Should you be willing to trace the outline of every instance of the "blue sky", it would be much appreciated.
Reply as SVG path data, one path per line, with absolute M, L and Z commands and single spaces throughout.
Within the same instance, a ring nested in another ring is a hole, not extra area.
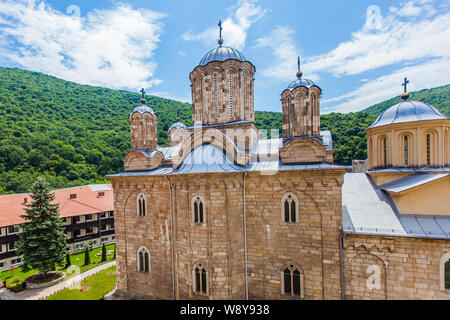
M 410 79 L 409 92 L 450 83 L 450 10 L 448 1 L 434 0 L 388 1 L 344 0 L 338 1 L 260 0 L 188 1 L 122 0 L 69 0 L 0 0 L 0 66 L 17 67 L 42 72 L 75 82 L 138 92 L 143 86 L 147 93 L 189 102 L 191 98 L 189 75 L 206 52 L 217 46 L 218 20 L 222 18 L 224 45 L 239 49 L 256 67 L 255 84 L 255 110 L 281 111 L 280 94 L 295 78 L 298 54 L 301 58 L 303 76 L 314 81 L 322 88 L 321 113 L 357 111 L 401 93 L 403 76 Z

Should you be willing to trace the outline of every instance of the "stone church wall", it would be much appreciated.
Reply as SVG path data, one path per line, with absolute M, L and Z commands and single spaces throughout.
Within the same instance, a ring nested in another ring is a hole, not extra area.
M 441 271 L 441 262 L 445 254 L 450 252 L 450 241 L 414 238 L 359 235 L 346 235 L 344 239 L 344 261 L 345 299 L 386 299 L 390 300 L 401 299 L 450 299 L 450 290 L 442 290 Z

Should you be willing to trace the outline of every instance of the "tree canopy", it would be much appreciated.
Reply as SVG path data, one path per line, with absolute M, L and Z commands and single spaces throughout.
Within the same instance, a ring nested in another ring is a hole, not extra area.
M 116 90 L 73 83 L 40 73 L 13 68 L 0 68 L 0 194 L 8 193 L 29 192 L 33 181 L 39 176 L 45 177 L 52 188 L 61 188 L 94 183 L 107 183 L 105 175 L 123 171 L 123 157 L 131 149 L 128 117 L 133 108 L 140 104 L 140 94 L 122 90 Z M 335 150 L 335 162 L 339 164 L 350 164 L 352 159 L 366 159 L 366 139 L 364 129 L 369 126 L 380 112 L 399 101 L 398 97 L 371 107 L 362 112 L 345 114 L 335 113 L 321 116 L 321 130 L 331 130 Z M 153 96 L 146 96 L 147 104 L 158 114 L 158 145 L 168 146 L 168 129 L 176 120 L 178 110 L 182 122 L 188 126 L 192 125 L 192 108 L 190 104 Z M 411 93 L 411 99 L 417 99 L 431 104 L 446 114 L 450 115 L 449 99 L 450 85 L 442 87 Z M 267 129 L 268 137 L 271 137 L 271 129 L 282 130 L 282 114 L 278 112 L 265 112 L 255 111 L 255 124 L 261 129 Z

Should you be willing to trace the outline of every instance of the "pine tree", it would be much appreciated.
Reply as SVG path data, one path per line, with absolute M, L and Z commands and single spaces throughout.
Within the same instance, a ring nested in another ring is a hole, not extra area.
M 114 253 L 113 260 L 117 259 L 116 258 L 116 245 L 114 245 Z
M 67 252 L 66 259 L 65 269 L 69 268 L 72 264 L 71 261 L 70 254 L 68 253 Z
M 32 202 L 24 209 L 26 214 L 21 216 L 26 222 L 21 225 L 22 231 L 19 235 L 19 240 L 17 243 L 17 255 L 23 255 L 23 267 L 36 269 L 41 273 L 47 274 L 49 272 L 55 270 L 55 264 L 63 265 L 65 257 L 68 252 L 67 239 L 64 224 L 59 215 L 58 210 L 58 205 L 50 203 L 54 200 L 55 195 L 51 193 L 50 184 L 43 178 L 39 176 L 32 186 L 31 193 Z
M 84 265 L 89 265 L 90 263 L 90 258 L 89 249 L 90 248 L 86 247 L 85 254 Z
M 102 249 L 101 262 L 104 262 L 108 259 L 105 258 L 107 257 L 106 252 L 107 254 L 105 244 L 103 243 Z

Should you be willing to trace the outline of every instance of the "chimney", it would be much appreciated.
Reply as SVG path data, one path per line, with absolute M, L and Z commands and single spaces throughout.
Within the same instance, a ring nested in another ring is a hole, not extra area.
M 28 202 L 28 200 L 25 196 L 23 204 L 27 204 Z
M 98 198 L 103 197 L 105 196 L 105 192 L 98 192 L 98 197 L 97 195 Z
M 77 195 L 75 194 L 70 194 L 70 200 L 73 200 L 77 198 Z

